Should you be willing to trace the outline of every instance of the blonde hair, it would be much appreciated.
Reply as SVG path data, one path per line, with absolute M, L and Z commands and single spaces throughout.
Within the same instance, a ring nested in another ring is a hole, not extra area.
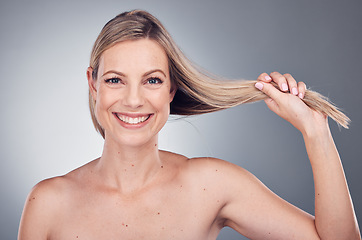
M 159 43 L 163 48 L 168 56 L 170 76 L 172 84 L 171 90 L 176 89 L 175 97 L 170 105 L 170 113 L 178 115 L 193 115 L 213 112 L 232 107 L 245 103 L 250 103 L 266 99 L 269 97 L 254 87 L 256 81 L 252 80 L 248 81 L 244 80 L 227 80 L 215 77 L 199 69 L 186 58 L 159 20 L 146 11 L 136 10 L 122 13 L 110 20 L 104 27 L 96 40 L 91 53 L 90 66 L 93 70 L 92 75 L 93 80 L 97 80 L 99 61 L 102 53 L 117 43 L 128 40 L 135 40 L 145 38 L 151 39 Z M 330 117 L 343 127 L 348 128 L 349 118 L 345 115 L 325 97 L 318 93 L 307 89 L 303 101 L 311 108 Z M 93 123 L 96 129 L 104 139 L 105 135 L 104 130 L 97 120 L 94 112 L 95 101 L 89 91 L 89 105 Z

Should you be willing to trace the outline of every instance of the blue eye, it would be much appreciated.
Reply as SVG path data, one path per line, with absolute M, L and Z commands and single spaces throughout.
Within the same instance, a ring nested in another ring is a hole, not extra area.
M 116 84 L 121 82 L 122 81 L 118 78 L 113 77 L 115 78 L 106 79 L 105 82 L 111 84 Z
M 161 84 L 163 81 L 158 78 L 149 78 L 147 81 L 147 83 L 152 84 Z

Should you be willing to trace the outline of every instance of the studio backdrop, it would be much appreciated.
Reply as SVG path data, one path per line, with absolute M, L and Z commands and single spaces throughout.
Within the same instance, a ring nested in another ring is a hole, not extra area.
M 92 45 L 104 24 L 120 12 L 135 9 L 144 9 L 158 17 L 168 30 L 187 57 L 201 67 L 217 75 L 235 79 L 256 79 L 260 73 L 276 71 L 290 73 L 299 81 L 304 81 L 308 87 L 327 96 L 352 119 L 349 130 L 341 129 L 331 120 L 331 130 L 341 156 L 359 222 L 362 222 L 362 191 L 360 185 L 362 181 L 362 107 L 361 80 L 362 58 L 362 2 L 358 0 L 336 1 L 316 0 L 294 1 L 285 0 L 167 1 L 140 1 L 104 0 L 100 1 L 6 0 L 0 2 L 0 110 L 1 114 L 0 177 L 1 196 L 0 201 L 0 239 L 15 239 L 24 202 L 28 193 L 35 184 L 44 179 L 64 174 L 100 156 L 104 142 L 93 128 L 88 108 L 88 89 L 86 75 Z M 301 134 L 288 123 L 271 112 L 264 103 L 260 102 L 200 116 L 186 118 L 172 117 L 160 133 L 160 148 L 182 154 L 189 157 L 206 156 L 216 157 L 235 163 L 250 171 L 281 197 L 313 215 L 314 209 L 313 177 Z M 230 229 L 223 229 L 217 239 L 246 239 Z

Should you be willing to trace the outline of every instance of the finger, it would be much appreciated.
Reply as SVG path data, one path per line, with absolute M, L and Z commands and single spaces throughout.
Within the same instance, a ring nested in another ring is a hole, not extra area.
M 287 81 L 285 77 L 281 74 L 278 72 L 272 72 L 270 75 L 273 81 L 277 83 L 281 91 L 288 91 L 289 88 L 288 87 Z
M 296 80 L 293 78 L 291 74 L 286 73 L 286 74 L 282 75 L 285 77 L 289 87 L 291 93 L 296 96 L 297 94 L 298 96 L 298 91 L 297 84 Z
M 298 95 L 300 99 L 303 99 L 305 95 L 306 89 L 306 84 L 303 82 L 298 82 L 297 87 L 298 85 L 298 90 L 299 94 Z
M 272 99 L 278 103 L 282 97 L 281 95 L 284 94 L 281 92 L 275 87 L 270 83 L 266 83 L 261 81 L 258 81 L 255 85 L 255 87 L 263 92 L 267 95 Z
M 272 80 L 272 79 L 267 73 L 263 73 L 256 79 L 259 81 L 267 82 L 271 82 Z

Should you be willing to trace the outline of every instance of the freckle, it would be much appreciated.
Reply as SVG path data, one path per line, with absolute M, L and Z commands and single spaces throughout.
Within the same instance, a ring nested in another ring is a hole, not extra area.
M 205 191 L 207 189 L 204 188 L 203 190 Z
M 180 185 L 181 189 L 183 186 L 184 185 Z
M 216 168 L 216 173 L 218 171 Z
M 219 200 L 216 201 L 219 202 Z
M 127 169 L 124 169 L 124 171 L 127 171 Z
M 164 230 L 164 227 L 162 227 L 162 230 Z
M 160 215 L 160 212 L 156 213 L 159 215 Z
M 161 165 L 161 168 L 163 168 L 163 165 Z

